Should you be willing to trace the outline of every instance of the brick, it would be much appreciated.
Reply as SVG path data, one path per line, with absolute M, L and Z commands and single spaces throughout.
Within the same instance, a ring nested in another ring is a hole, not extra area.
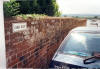
M 8 63 L 8 67 L 15 65 L 19 60 L 17 59 L 13 60 L 11 60 L 11 63 Z
M 17 64 L 16 64 L 11 68 L 17 68 Z
M 30 47 L 28 50 L 28 52 L 33 50 L 34 48 L 35 47 Z
M 23 64 L 24 63 L 20 62 L 18 64 L 18 68 L 22 68 Z
M 26 58 L 30 56 L 30 52 L 29 52 L 24 55 L 25 57 Z
M 10 68 L 37 68 L 35 67 L 41 68 L 45 68 L 43 69 L 47 68 L 50 63 L 50 61 L 52 58 L 55 52 L 59 46 L 62 41 L 71 29 L 72 29 L 79 26 L 84 26 L 86 25 L 86 21 L 85 19 L 81 20 L 83 19 L 67 18 L 61 18 L 51 17 L 47 17 L 45 18 L 41 18 L 35 19 L 37 18 L 32 19 L 28 18 L 27 20 L 18 19 L 14 19 L 10 18 L 6 20 L 5 21 L 5 32 L 6 48 L 7 65 L 8 68 L 12 67 Z M 23 22 L 27 22 L 27 29 L 23 31 L 16 32 L 12 32 L 12 24 L 15 23 L 20 23 Z M 25 31 L 26 33 L 26 34 L 24 33 Z M 26 38 L 27 36 L 28 38 L 28 39 Z
M 22 56 L 22 52 L 19 52 L 17 55 L 17 57 L 21 57 Z
M 16 55 L 16 54 L 12 56 L 11 55 L 11 60 L 13 60 L 17 58 Z
M 26 49 L 21 53 L 24 55 L 29 51 Z

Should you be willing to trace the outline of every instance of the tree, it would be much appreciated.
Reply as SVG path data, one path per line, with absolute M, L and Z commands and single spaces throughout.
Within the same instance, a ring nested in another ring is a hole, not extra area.
M 59 7 L 58 6 L 56 2 L 56 0 L 38 0 L 38 3 L 40 7 L 41 11 L 41 13 L 51 16 L 59 16 L 61 14 L 58 10 Z
M 20 5 L 20 13 L 22 14 L 26 14 L 30 13 L 30 2 L 25 0 L 26 1 L 18 1 L 18 2 Z
M 17 4 L 15 0 L 10 0 L 10 2 L 4 2 L 4 6 L 3 4 L 4 8 L 4 16 L 7 17 L 14 16 L 18 14 L 19 14 L 20 10 L 19 12 L 19 8 L 20 6 L 18 2 Z
M 40 9 L 40 14 L 45 14 L 46 12 L 46 5 L 47 7 L 46 1 L 49 1 L 47 0 L 37 0 L 38 5 Z
M 97 17 L 99 16 L 94 16 L 95 19 L 99 18 Z
M 21 6 L 20 5 L 20 10 L 21 14 L 34 14 L 32 13 L 41 14 L 45 14 L 49 16 L 59 16 L 62 14 L 60 13 L 58 8 L 59 8 L 56 2 L 56 0 L 29 0 L 31 1 L 27 0 L 23 0 L 25 1 L 17 1 L 19 2 Z
M 58 10 L 59 7 L 58 6 L 56 2 L 56 0 L 19 0 L 21 1 L 17 0 L 18 1 L 13 0 L 13 2 L 8 2 L 7 5 L 6 3 L 4 7 L 6 13 L 7 12 L 8 13 L 8 11 L 6 11 L 7 10 L 9 10 L 10 15 L 23 14 L 45 14 L 49 16 L 60 16 L 61 14 Z M 10 7 L 5 7 L 8 6 L 9 6 L 10 3 Z M 13 5 L 15 7 L 12 8 Z M 20 12 L 21 13 L 18 12 L 19 10 Z M 13 12 L 12 11 L 13 8 Z M 14 5 L 13 4 L 14 2 Z
M 54 4 L 54 16 L 61 16 L 61 11 L 60 13 L 58 5 L 55 1 L 53 4 Z
M 27 0 L 23 1 L 18 1 L 16 2 L 20 3 L 21 6 L 20 7 L 21 14 L 29 14 L 38 13 L 40 11 L 39 8 L 37 1 L 38 0 L 34 0 L 28 1 L 30 0 Z

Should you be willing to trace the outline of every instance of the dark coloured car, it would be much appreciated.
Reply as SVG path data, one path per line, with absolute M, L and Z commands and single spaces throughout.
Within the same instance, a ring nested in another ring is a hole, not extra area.
M 58 50 L 56 52 L 54 56 L 50 65 L 50 68 L 63 69 L 100 69 L 100 28 L 86 27 L 79 27 L 74 29 L 73 29 L 63 41 L 60 46 Z

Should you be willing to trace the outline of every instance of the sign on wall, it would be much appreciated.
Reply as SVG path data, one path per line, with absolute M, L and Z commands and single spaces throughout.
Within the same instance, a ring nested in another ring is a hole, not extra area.
M 27 29 L 27 23 L 23 22 L 24 23 L 14 23 L 12 24 L 13 32 L 17 32 L 22 31 Z

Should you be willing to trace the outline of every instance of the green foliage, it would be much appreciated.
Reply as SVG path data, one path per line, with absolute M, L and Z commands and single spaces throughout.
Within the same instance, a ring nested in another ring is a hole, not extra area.
M 18 4 L 19 2 L 21 6 L 20 7 L 21 14 L 34 14 L 32 13 L 41 14 L 45 14 L 51 16 L 60 16 L 61 14 L 58 10 L 59 7 L 58 6 L 56 2 L 56 0 L 34 0 L 28 1 L 30 0 L 27 0 L 23 1 L 18 1 Z
M 36 13 L 36 14 L 40 12 L 39 6 L 37 2 L 37 0 L 33 0 L 29 1 L 30 0 L 26 0 L 24 1 L 17 1 L 20 5 L 20 13 L 23 14 L 31 14 Z
M 14 16 L 18 14 L 20 12 L 19 9 L 20 6 L 19 3 L 18 3 L 14 0 L 9 1 L 11 2 L 4 2 L 4 6 L 3 4 L 4 8 L 4 16 L 7 17 Z
M 54 8 L 54 16 L 61 16 L 61 11 L 60 13 L 58 5 L 55 1 L 53 4 Z
M 60 16 L 62 14 L 58 11 L 59 9 L 57 8 L 59 8 L 56 2 L 56 0 L 38 0 L 38 3 L 40 7 L 41 11 L 41 13 L 51 16 Z
M 17 15 L 16 17 L 20 17 L 24 19 L 27 19 L 28 17 L 35 18 L 39 18 L 43 17 L 41 18 L 46 17 L 48 16 L 44 14 L 19 14 L 21 15 Z
M 60 16 L 61 14 L 58 10 L 59 7 L 58 6 L 56 2 L 56 0 L 28 0 L 20 1 L 22 0 L 18 1 L 12 0 L 9 2 L 5 2 L 4 5 L 4 12 L 5 16 L 14 16 L 18 14 L 33 14 L 31 15 L 36 14 L 44 14 L 50 16 Z
M 98 19 L 98 16 L 94 16 L 95 19 Z

